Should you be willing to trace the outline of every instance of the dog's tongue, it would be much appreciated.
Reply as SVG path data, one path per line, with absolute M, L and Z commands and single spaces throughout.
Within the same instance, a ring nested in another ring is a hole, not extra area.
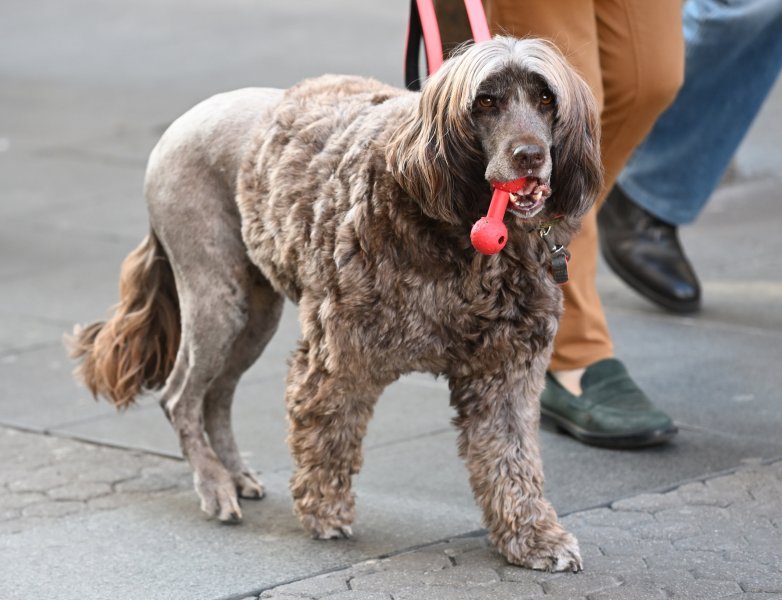
M 507 181 L 504 182 L 492 181 L 491 184 L 494 188 L 505 192 L 512 193 L 517 193 L 524 188 L 527 181 L 527 177 L 523 177 L 515 180 Z

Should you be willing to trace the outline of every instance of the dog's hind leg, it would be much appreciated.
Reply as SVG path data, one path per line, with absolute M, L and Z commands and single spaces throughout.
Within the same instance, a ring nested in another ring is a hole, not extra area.
M 152 225 L 165 250 L 173 271 L 179 298 L 182 330 L 176 362 L 161 396 L 161 405 L 178 435 L 183 454 L 193 468 L 195 485 L 204 512 L 225 522 L 238 521 L 241 517 L 236 488 L 249 495 L 261 495 L 262 488 L 241 473 L 245 471 L 238 456 L 228 418 L 233 390 L 241 374 L 257 356 L 274 330 L 280 313 L 281 299 L 249 261 L 240 233 L 239 216 L 230 192 L 216 181 L 194 175 L 192 181 L 184 177 L 181 183 L 164 180 L 162 186 L 151 190 L 150 212 Z
M 279 100 L 280 90 L 246 89 L 215 96 L 193 107 L 170 126 L 151 153 L 145 180 L 145 192 L 152 228 L 169 261 L 175 280 L 181 319 L 181 338 L 176 360 L 161 397 L 162 406 L 179 437 L 182 452 L 193 468 L 196 488 L 204 511 L 224 521 L 238 520 L 241 516 L 236 489 L 249 495 L 260 495 L 263 489 L 247 477 L 230 430 L 230 402 L 240 375 L 261 351 L 276 326 L 281 301 L 249 260 L 241 234 L 241 219 L 236 202 L 237 175 L 255 136 L 254 129 L 269 116 L 269 112 Z
M 206 393 L 213 382 L 221 377 L 235 337 L 239 335 L 244 325 L 223 314 L 211 314 L 193 309 L 192 293 L 180 293 L 180 299 L 189 299 L 182 303 L 182 337 L 176 362 L 172 373 L 163 391 L 160 403 L 178 436 L 182 452 L 194 471 L 195 488 L 201 500 L 201 509 L 211 516 L 216 516 L 222 521 L 238 521 L 241 517 L 234 480 L 226 466 L 222 463 L 208 440 L 205 429 L 204 404 Z
M 269 283 L 258 273 L 248 292 L 249 300 L 248 323 L 235 341 L 225 368 L 222 374 L 211 383 L 204 402 L 204 417 L 206 431 L 212 447 L 223 464 L 231 473 L 239 496 L 243 498 L 260 499 L 264 494 L 264 488 L 257 476 L 245 463 L 241 456 L 234 438 L 231 422 L 231 407 L 234 393 L 240 377 L 258 358 L 276 330 L 282 310 L 283 298 L 275 292 Z
M 459 413 L 454 422 L 460 430 L 459 452 L 466 462 L 470 475 L 470 482 L 492 541 L 509 562 L 535 569 L 554 571 L 577 571 L 582 568 L 577 540 L 559 524 L 554 509 L 543 497 L 543 473 L 538 444 L 539 411 L 537 397 L 540 390 L 531 385 L 526 373 L 517 373 L 514 381 L 503 373 L 483 377 L 451 379 L 452 403 Z M 542 376 L 546 365 L 538 360 L 538 370 Z
M 242 516 L 236 492 L 259 497 L 264 490 L 243 465 L 230 430 L 230 405 L 235 387 L 242 373 L 258 355 L 275 329 L 280 310 L 280 298 L 267 286 L 262 293 L 252 293 L 249 282 L 254 275 L 245 267 L 251 267 L 244 256 L 230 253 L 231 241 L 222 239 L 217 252 L 218 244 L 203 244 L 201 248 L 190 248 L 193 255 L 188 260 L 187 274 L 183 273 L 183 265 L 172 258 L 180 301 L 182 318 L 182 336 L 175 366 L 161 397 L 161 405 L 178 435 L 183 454 L 193 468 L 195 486 L 201 500 L 201 509 L 224 522 L 238 521 Z M 250 316 L 252 310 L 260 307 L 251 298 L 267 295 L 265 320 Z M 169 255 L 175 257 L 179 253 L 175 250 Z

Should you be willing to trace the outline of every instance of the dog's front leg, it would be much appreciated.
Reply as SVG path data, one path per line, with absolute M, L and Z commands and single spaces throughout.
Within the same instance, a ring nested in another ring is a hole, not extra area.
M 364 373 L 333 371 L 319 363 L 317 351 L 309 352 L 306 344 L 295 353 L 290 369 L 286 397 L 289 425 L 288 442 L 297 467 L 291 481 L 295 512 L 304 526 L 317 539 L 331 539 L 351 536 L 355 502 L 351 487 L 351 477 L 358 472 L 362 463 L 361 444 L 377 398 L 383 388 L 369 381 Z
M 557 571 L 579 571 L 582 565 L 577 540 L 562 528 L 552 507 L 543 497 L 543 473 L 538 444 L 539 411 L 538 398 L 539 386 L 532 385 L 524 374 L 496 374 L 487 377 L 451 379 L 452 403 L 459 413 L 455 421 L 460 431 L 459 451 L 469 470 L 471 484 L 492 541 L 509 562 L 534 569 Z

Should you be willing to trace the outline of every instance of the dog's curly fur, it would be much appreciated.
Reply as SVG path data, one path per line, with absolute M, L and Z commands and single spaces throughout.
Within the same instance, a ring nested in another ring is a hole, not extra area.
M 299 303 L 303 337 L 291 361 L 286 396 L 289 420 L 289 442 L 297 467 L 291 483 L 296 513 L 306 528 L 319 539 L 350 535 L 354 512 L 351 478 L 362 464 L 361 444 L 375 401 L 385 386 L 407 371 L 427 371 L 448 377 L 460 436 L 458 445 L 492 540 L 510 562 L 535 568 L 558 570 L 581 568 L 577 542 L 560 525 L 542 494 L 543 474 L 538 448 L 539 397 L 561 306 L 560 292 L 549 275 L 549 249 L 533 225 L 559 216 L 549 237 L 564 244 L 596 197 L 601 185 L 597 115 L 591 93 L 552 46 L 540 41 L 499 38 L 465 48 L 428 81 L 420 95 L 361 78 L 328 76 L 306 81 L 286 91 L 253 88 L 216 96 L 191 110 L 170 127 L 151 155 L 145 186 L 152 232 L 122 267 L 121 303 L 112 319 L 75 331 L 72 354 L 83 359 L 78 373 L 92 391 L 125 406 L 142 390 L 163 387 L 161 404 L 178 434 L 205 511 L 225 521 L 241 518 L 237 497 L 262 497 L 264 488 L 239 455 L 230 426 L 230 404 L 240 375 L 255 361 L 276 329 L 284 296 Z M 507 217 L 509 243 L 499 255 L 482 256 L 470 248 L 470 224 L 486 211 L 492 193 L 488 180 L 505 181 L 530 176 L 551 194 L 540 214 L 532 218 Z

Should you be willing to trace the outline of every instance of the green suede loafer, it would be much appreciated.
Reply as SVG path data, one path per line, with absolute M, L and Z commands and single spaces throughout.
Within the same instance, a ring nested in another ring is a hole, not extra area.
M 583 443 L 608 448 L 635 448 L 665 443 L 677 434 L 678 429 L 667 414 L 655 407 L 649 399 L 630 377 L 624 365 L 618 360 L 612 358 L 599 361 L 587 367 L 581 381 L 583 395 L 575 396 L 561 386 L 549 372 L 546 376 L 546 385 L 541 397 L 541 414 L 552 421 L 561 429 Z

